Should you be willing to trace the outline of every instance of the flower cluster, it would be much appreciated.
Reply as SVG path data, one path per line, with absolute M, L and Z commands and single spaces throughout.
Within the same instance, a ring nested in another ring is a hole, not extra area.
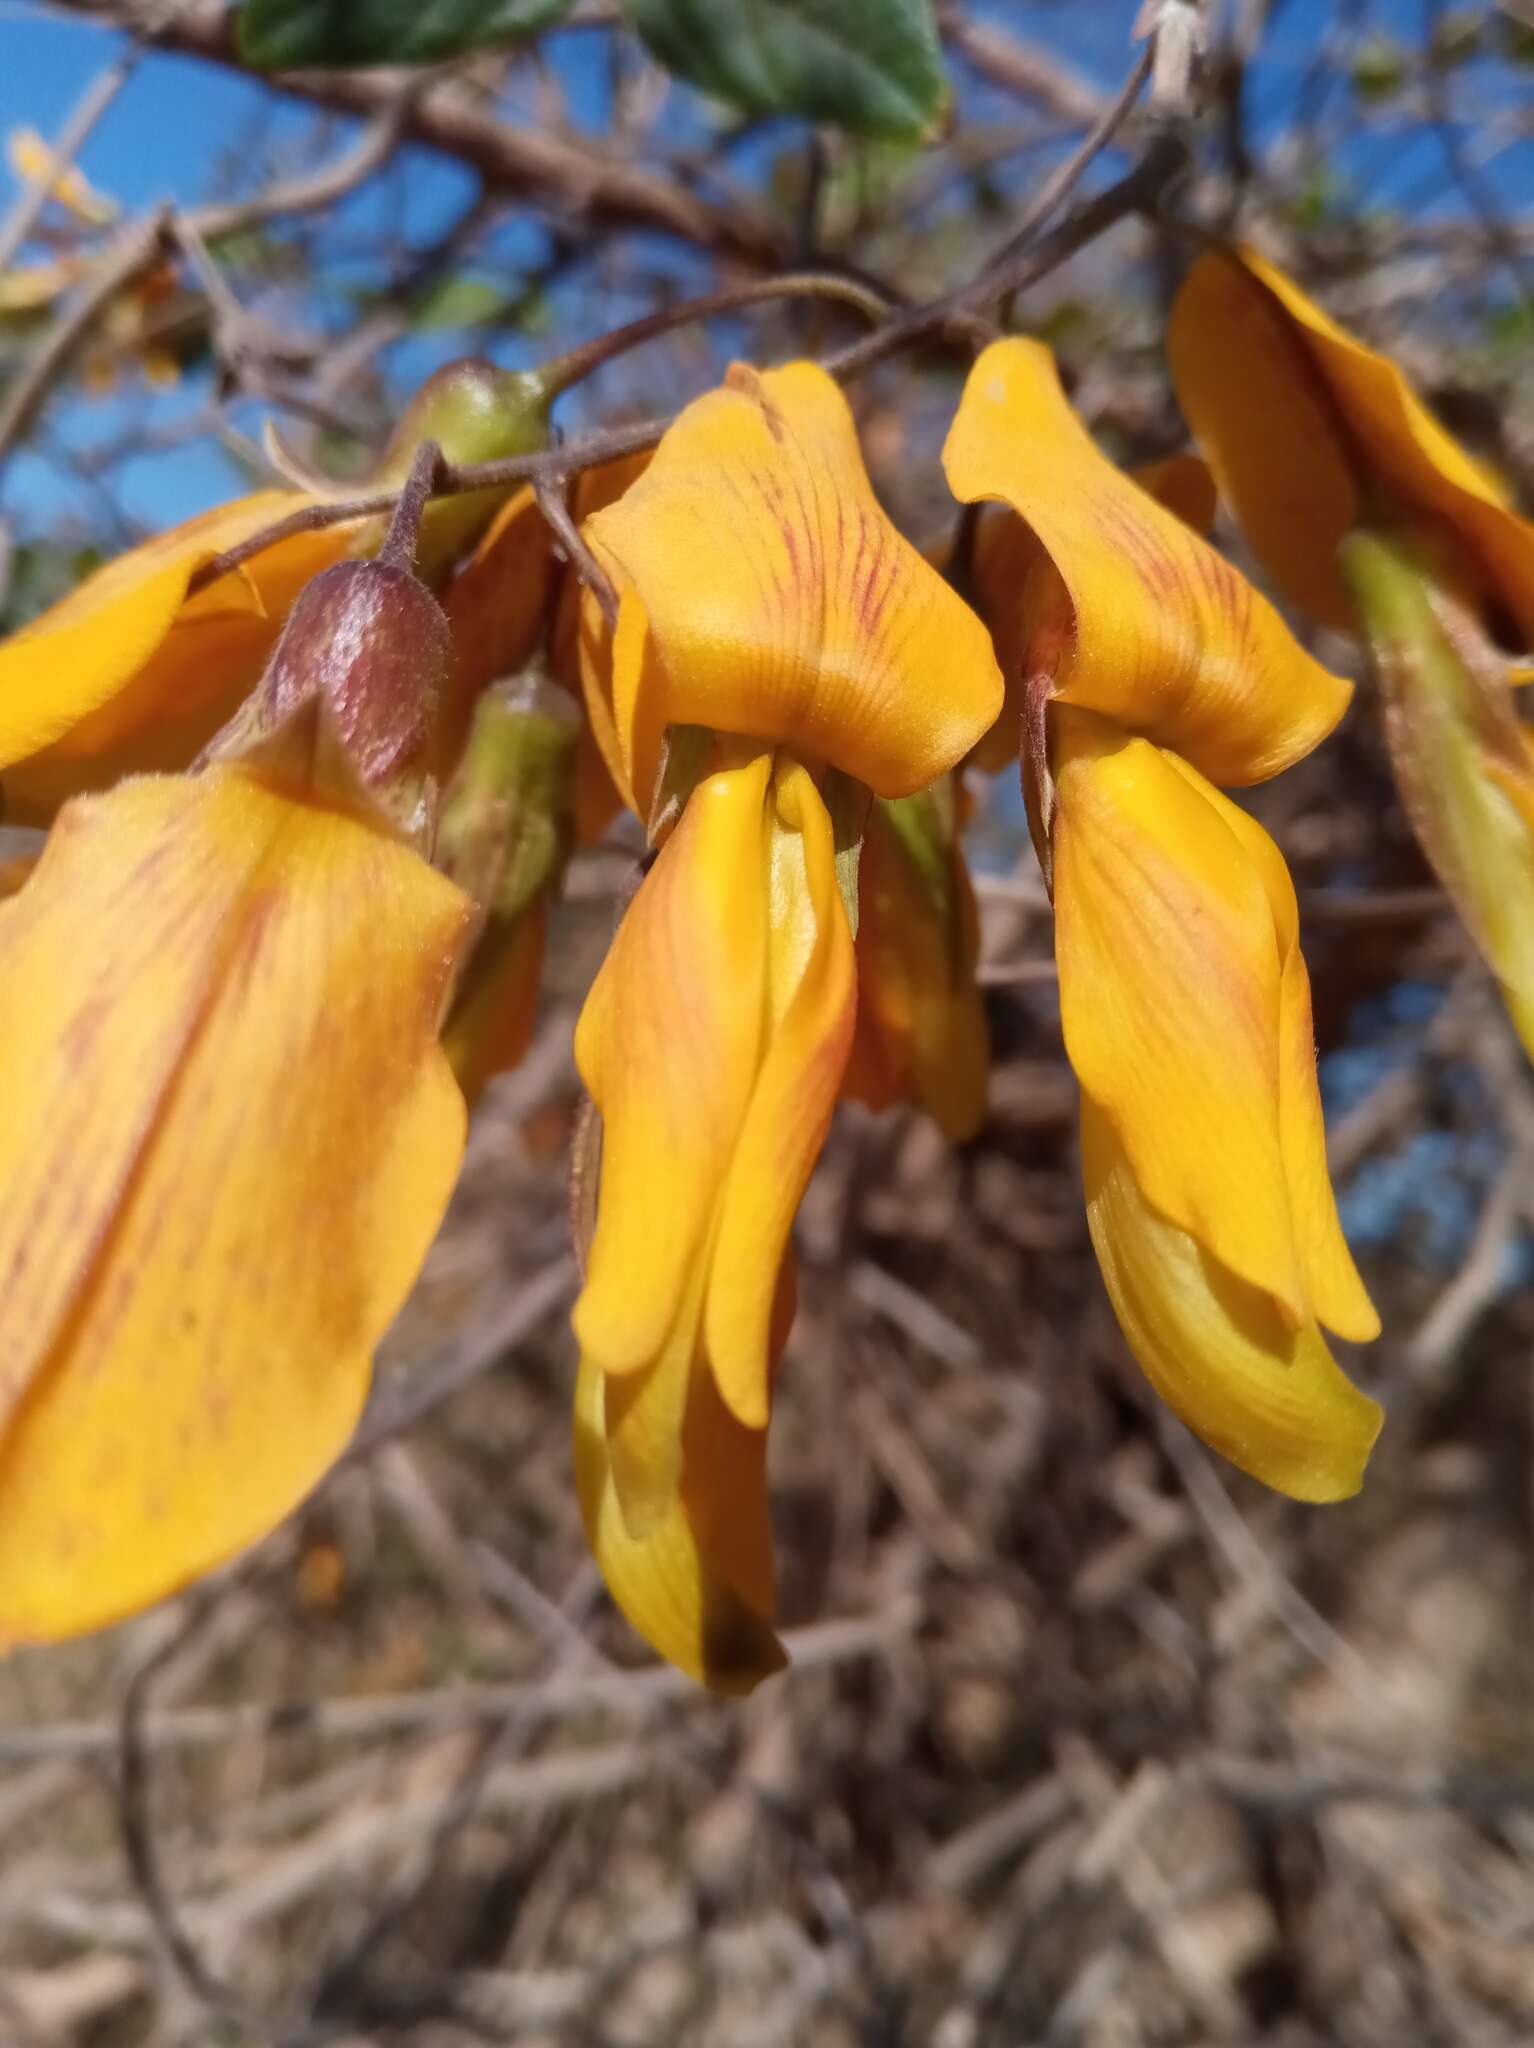
M 642 454 L 577 478 L 562 547 L 532 486 L 430 496 L 438 451 L 465 462 L 540 446 L 549 389 L 459 365 L 418 399 L 374 481 L 401 493 L 396 517 L 326 517 L 324 480 L 226 505 L 117 559 L 0 648 L 0 781 L 8 820 L 51 829 L 0 909 L 0 1048 L 18 1087 L 0 1105 L 8 1201 L 0 1218 L 0 1641 L 51 1639 L 104 1624 L 178 1589 L 274 1527 L 341 1453 L 367 1392 L 373 1351 L 443 1218 L 474 1100 L 529 1044 L 551 906 L 571 854 L 631 811 L 650 850 L 574 1033 L 591 1106 L 574 1424 L 575 1483 L 591 1544 L 616 1601 L 656 1650 L 713 1688 L 744 1693 L 779 1665 L 767 1470 L 768 1422 L 795 1307 L 794 1219 L 840 1098 L 919 1106 L 958 1144 L 984 1123 L 988 1053 L 974 893 L 963 856 L 969 777 L 1019 761 L 1033 840 L 1053 899 L 1064 1045 L 1078 1080 L 1089 1229 L 1118 1323 L 1155 1389 L 1212 1447 L 1290 1496 L 1331 1501 L 1357 1490 L 1381 1414 L 1334 1362 L 1325 1334 L 1366 1341 L 1379 1323 L 1343 1238 L 1328 1175 L 1296 894 L 1278 846 L 1228 792 L 1278 775 L 1326 739 L 1352 695 L 1207 537 L 1217 485 L 1286 599 L 1372 650 L 1390 747 L 1411 820 L 1534 1044 L 1534 764 L 1511 691 L 1534 628 L 1534 533 L 1382 359 L 1342 332 L 1256 255 L 1215 249 L 1194 264 L 1171 316 L 1172 371 L 1202 450 L 1130 477 L 1093 444 L 1040 343 L 998 340 L 975 361 L 943 452 L 954 499 L 975 509 L 946 573 L 899 532 L 873 494 L 847 397 L 816 364 L 734 368 Z

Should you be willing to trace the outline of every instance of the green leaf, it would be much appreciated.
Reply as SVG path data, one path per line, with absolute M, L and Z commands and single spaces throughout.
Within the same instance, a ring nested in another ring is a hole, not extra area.
M 248 0 L 239 13 L 237 39 L 241 58 L 258 69 L 277 70 L 316 66 L 347 66 L 436 62 L 486 43 L 529 36 L 553 24 L 568 10 L 573 0 Z
M 794 114 L 853 132 L 896 140 L 930 139 L 945 116 L 949 100 L 931 0 L 626 0 L 628 16 L 653 53 L 672 73 L 752 114 Z

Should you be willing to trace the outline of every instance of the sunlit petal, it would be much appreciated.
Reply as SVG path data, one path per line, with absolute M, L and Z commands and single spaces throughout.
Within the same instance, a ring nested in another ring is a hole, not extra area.
M 1335 1364 L 1313 1318 L 1294 1327 L 1282 1316 L 1269 1293 L 1238 1278 L 1199 1240 L 1170 1221 L 1148 1200 L 1118 1138 L 1116 1122 L 1088 1097 L 1083 1097 L 1082 1146 L 1089 1224 L 1106 1287 L 1129 1346 L 1157 1393 L 1206 1443 L 1255 1478 L 1298 1499 L 1323 1503 L 1355 1494 L 1382 1419 L 1378 1405 L 1358 1391 Z
M 1100 719 L 1061 707 L 1055 710 L 1058 806 L 1055 823 L 1056 941 L 1066 1046 L 1083 1088 L 1110 1123 L 1146 1200 L 1241 1279 L 1271 1294 L 1291 1328 L 1319 1316 L 1349 1335 L 1372 1336 L 1378 1326 L 1341 1236 L 1326 1171 L 1305 977 L 1293 893 L 1281 857 L 1261 828 L 1180 760 Z
M 1000 680 L 980 622 L 884 515 L 867 480 L 848 403 L 832 380 L 813 364 L 801 363 L 762 373 L 736 365 L 723 387 L 692 403 L 664 436 L 642 478 L 616 503 L 587 521 L 588 538 L 620 588 L 625 611 L 639 604 L 643 619 L 615 645 L 613 698 L 628 782 L 644 816 L 653 790 L 657 735 L 669 724 L 697 724 L 787 745 L 802 756 L 834 763 L 887 796 L 912 792 L 955 763 L 993 723 L 1000 705 Z
M 1051 562 L 1060 592 L 1035 571 L 1017 597 L 1029 626 L 1061 640 L 1047 655 L 1057 700 L 1097 711 L 1182 753 L 1215 783 L 1236 784 L 1261 780 L 1306 754 L 1337 722 L 1347 705 L 1351 686 L 1306 655 L 1267 600 L 1203 540 L 1102 455 L 1064 397 L 1049 350 L 1037 342 L 1011 338 L 989 346 L 974 366 L 943 455 L 951 487 L 963 502 L 994 500 L 1010 506 L 1029 523 Z
M 577 1385 L 574 1444 L 577 1485 L 589 1541 L 613 1596 L 631 1623 L 662 1656 L 696 1679 L 721 1693 L 746 1693 L 787 1661 L 772 1627 L 773 1601 L 763 1433 L 745 1429 L 729 1414 L 705 1370 L 696 1370 L 686 1420 L 685 1472 L 662 1518 L 639 1538 L 629 1533 L 614 1487 L 606 1431 L 604 1374 L 594 1360 L 583 1358 Z
M 708 1358 L 726 1403 L 743 1424 L 764 1429 L 768 1420 L 774 1300 L 793 1219 L 826 1135 L 852 1037 L 855 1001 L 853 944 L 837 881 L 830 818 L 812 780 L 802 767 L 783 762 L 775 773 L 767 809 L 765 857 L 769 908 L 765 1051 L 721 1194 L 718 1234 L 711 1261 L 704 1330 Z
M 1450 436 L 1423 404 L 1398 366 L 1339 327 L 1277 267 L 1249 249 L 1209 250 L 1194 264 L 1173 308 L 1168 347 L 1181 403 L 1227 497 L 1272 575 L 1288 595 L 1324 622 L 1349 631 L 1355 618 L 1336 568 L 1337 548 L 1354 525 L 1435 522 L 1464 549 L 1474 577 L 1519 628 L 1525 646 L 1534 646 L 1534 524 L 1516 515 L 1501 484 Z
M 1030 645 L 1039 623 L 1023 600 L 1032 572 L 1045 556 L 1043 545 L 1029 524 L 1015 511 L 993 504 L 981 515 L 972 560 L 973 597 L 991 632 L 1006 691 L 1004 706 L 994 728 L 978 743 L 971 757 L 975 765 L 990 772 L 1016 766 L 1022 737 L 1023 701 L 1030 668 Z M 1208 532 L 1217 509 L 1213 474 L 1199 457 L 1183 452 L 1136 468 L 1131 474 L 1138 485 L 1199 534 Z
M 300 586 L 353 548 L 356 527 L 342 524 L 286 539 L 187 599 L 187 586 L 198 568 L 306 503 L 300 494 L 268 491 L 211 511 L 109 562 L 0 647 L 0 780 L 9 822 L 45 822 L 69 795 L 106 786 L 128 772 L 186 767 L 254 686 Z
M 627 911 L 578 1022 L 575 1051 L 579 1071 L 604 1119 L 597 1225 L 575 1323 L 582 1349 L 608 1374 L 636 1372 L 656 1359 L 678 1316 L 691 1268 L 704 1252 L 721 1188 L 758 1073 L 768 1002 L 768 903 L 762 832 L 771 756 L 762 754 L 704 778 Z
M 49 1638 L 102 1624 L 173 1590 L 272 1528 L 320 1476 L 346 1440 L 367 1389 L 372 1351 L 411 1283 L 447 1202 L 463 1141 L 464 1106 L 434 1040 L 447 979 L 468 915 L 464 898 L 407 849 L 364 825 L 227 769 L 191 779 L 144 779 L 66 810 L 30 883 L 0 914 L 0 1058 L 14 1077 L 0 1110 L 0 1162 L 8 1192 L 0 1222 L 0 1490 L 0 1638 Z

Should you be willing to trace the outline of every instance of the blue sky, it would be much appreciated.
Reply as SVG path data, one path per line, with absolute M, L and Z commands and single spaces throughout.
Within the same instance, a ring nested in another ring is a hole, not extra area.
M 263 87 L 217 67 L 159 53 L 148 55 L 82 151 L 81 165 L 93 182 L 135 213 L 164 198 L 191 201 L 208 195 L 255 132 L 269 99 Z M 0 0 L 0 130 L 25 123 L 53 133 L 90 81 L 122 43 L 115 32 L 37 7 L 29 0 Z M 84 401 L 53 425 L 54 460 L 23 453 L 0 475 L 0 505 L 24 531 L 72 520 L 88 526 L 102 511 L 69 470 L 68 451 L 121 430 L 130 400 Z M 992 0 L 986 8 L 1104 82 L 1123 75 L 1138 1 Z M 239 487 L 239 474 L 215 446 L 192 444 L 126 465 L 120 495 L 132 521 L 152 525 L 189 513 Z M 1363 135 L 1329 171 L 1354 182 L 1372 204 L 1405 203 L 1413 212 L 1451 203 L 1436 137 L 1421 131 L 1409 147 L 1388 135 Z M 1280 0 L 1262 65 L 1251 81 L 1251 104 L 1258 133 L 1270 137 L 1283 127 L 1321 39 L 1339 12 L 1325 0 Z M 474 183 L 460 168 L 426 152 L 414 152 L 405 178 L 387 192 L 374 187 L 350 205 L 350 220 L 362 230 L 384 205 L 401 205 L 408 235 L 423 240 L 468 204 Z M 546 45 L 565 79 L 576 120 L 599 131 L 606 117 L 606 96 L 599 37 L 580 33 L 552 36 Z M 1488 173 L 1505 199 L 1524 205 L 1534 198 L 1534 142 L 1497 156 Z M 510 278 L 542 254 L 541 234 L 514 222 L 498 234 L 493 251 L 498 274 Z M 415 341 L 393 371 L 408 382 L 465 347 L 452 333 Z M 740 176 L 761 175 L 784 139 L 781 126 L 768 129 L 732 166 Z M 199 402 L 196 381 L 154 406 L 155 424 L 166 426 Z M 1375 13 L 1412 35 L 1420 20 L 1420 0 L 1397 0 Z M 281 118 L 295 137 L 313 132 L 315 110 L 289 101 Z M 497 338 L 488 351 L 510 362 L 528 353 L 515 337 Z M 0 168 L 0 211 L 7 202 L 8 174 Z M 688 100 L 679 95 L 676 119 L 687 119 Z M 345 125 L 338 124 L 334 145 L 344 147 Z M 620 319 L 637 308 L 613 308 Z

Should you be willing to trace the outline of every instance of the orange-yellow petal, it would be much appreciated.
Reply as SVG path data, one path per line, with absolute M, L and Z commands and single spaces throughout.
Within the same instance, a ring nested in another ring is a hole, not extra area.
M 768 903 L 762 832 L 771 756 L 760 754 L 707 776 L 689 798 L 677 826 L 626 912 L 576 1026 L 575 1061 L 604 1122 L 598 1208 L 586 1282 L 573 1316 L 581 1349 L 607 1374 L 635 1373 L 658 1357 L 683 1304 L 688 1278 L 704 1253 L 718 1199 L 758 1072 L 767 997 Z
M 1272 607 L 1226 560 L 1102 455 L 1065 399 L 1049 350 L 1037 342 L 1010 338 L 987 347 L 972 371 L 943 455 L 950 485 L 961 501 L 999 500 L 1023 516 L 1046 552 L 1059 587 L 1035 571 L 1015 601 L 1025 607 L 1025 629 L 1058 634 L 1064 616 L 1063 644 L 1048 656 L 1057 700 L 1102 713 L 1184 755 L 1215 783 L 1239 784 L 1263 780 L 1304 755 L 1339 721 L 1352 686 L 1325 670 L 1301 649 Z
M 981 517 L 973 557 L 973 593 L 979 612 L 990 630 L 1007 694 L 998 722 L 973 750 L 972 763 L 990 773 L 1016 766 L 1020 748 L 1031 639 L 1037 623 L 1022 600 L 1031 574 L 1045 553 L 1041 541 L 1023 518 L 1009 509 L 993 506 Z M 1137 467 L 1132 473 L 1135 482 L 1197 533 L 1208 533 L 1216 511 L 1215 481 L 1204 461 L 1188 452 Z
M 799 363 L 762 374 L 736 365 L 722 387 L 689 405 L 663 438 L 642 478 L 617 502 L 587 521 L 587 537 L 619 588 L 624 611 L 641 615 L 614 646 L 613 704 L 626 781 L 645 816 L 653 794 L 660 733 L 671 724 L 696 724 L 788 746 L 802 757 L 834 763 L 886 796 L 910 793 L 953 765 L 995 721 L 1002 690 L 986 634 L 975 616 L 889 521 L 868 484 L 848 403 L 830 377 L 813 364 Z
M 520 1065 L 530 1045 L 536 1020 L 548 914 L 543 897 L 537 897 L 487 955 L 475 958 L 474 970 L 458 993 L 443 1038 L 443 1046 L 469 1108 L 474 1107 L 491 1079 Z
M 187 585 L 201 566 L 306 503 L 301 495 L 269 490 L 206 513 L 104 565 L 69 595 L 0 645 L 0 782 L 10 823 L 45 823 L 70 795 L 106 786 L 129 772 L 186 767 L 254 685 L 300 586 L 353 548 L 356 526 L 339 525 L 291 537 L 187 599 Z
M 1278 268 L 1248 249 L 1209 250 L 1196 261 L 1174 305 L 1167 341 L 1180 401 L 1227 497 L 1269 571 L 1287 595 L 1324 623 L 1352 631 L 1355 617 L 1336 567 L 1337 548 L 1360 518 L 1436 522 L 1459 542 L 1484 593 L 1496 599 L 1529 646 L 1534 646 L 1534 524 L 1516 515 L 1501 484 L 1454 440 L 1425 407 L 1398 366 L 1339 327 Z
M 231 768 L 192 778 L 145 778 L 65 811 L 27 888 L 0 909 L 0 1059 L 14 1079 L 0 1108 L 0 1164 L 8 1194 L 0 1220 L 0 1640 L 57 1638 L 109 1622 L 171 1592 L 277 1525 L 345 1444 L 367 1389 L 372 1351 L 411 1283 L 447 1203 L 463 1142 L 464 1106 L 436 1043 L 437 1020 L 468 908 L 460 893 L 395 840 Z
M 495 679 L 517 674 L 528 663 L 541 641 L 552 600 L 556 569 L 550 533 L 530 485 L 514 493 L 500 508 L 469 559 L 451 581 L 441 601 L 454 637 L 454 675 L 441 709 L 439 747 L 443 780 L 450 774 L 467 740 L 477 699 Z
M 1257 821 L 1208 785 L 1174 755 L 1165 758 L 1221 817 L 1266 890 L 1281 964 L 1278 1011 L 1279 1134 L 1297 1254 L 1310 1313 L 1320 1324 L 1348 1340 L 1362 1342 L 1378 1337 L 1381 1324 L 1343 1235 L 1327 1162 L 1308 971 L 1300 947 L 1298 905 L 1291 876 L 1280 849 Z
M 1179 403 L 1218 478 L 1220 490 L 1282 595 L 1311 617 L 1337 631 L 1352 632 L 1354 615 L 1336 564 L 1337 547 L 1359 519 L 1365 488 L 1343 418 L 1306 352 L 1300 332 L 1271 294 L 1234 254 L 1209 250 L 1194 263 L 1173 304 L 1167 335 L 1168 353 Z
M 1301 1055 L 1314 1062 L 1308 1039 L 1308 988 L 1297 949 L 1292 891 L 1265 834 L 1184 763 L 1093 715 L 1055 707 L 1057 805 L 1054 832 L 1057 955 L 1066 1046 L 1083 1088 L 1109 1121 L 1148 1203 L 1243 1280 L 1271 1294 L 1291 1328 L 1325 1311 L 1344 1330 L 1373 1334 L 1373 1315 L 1340 1236 L 1325 1174 L 1318 1101 L 1298 1076 Z
M 577 1385 L 574 1446 L 577 1487 L 589 1541 L 613 1596 L 628 1619 L 658 1653 L 703 1684 L 726 1694 L 745 1694 L 787 1661 L 772 1627 L 773 1595 L 764 1433 L 745 1429 L 729 1414 L 705 1369 L 694 1372 L 684 1423 L 683 1476 L 660 1520 L 639 1538 L 630 1533 L 617 1497 L 606 1431 L 606 1380 L 598 1363 L 583 1356 Z
M 853 944 L 836 875 L 831 819 L 806 769 L 779 757 L 767 803 L 763 852 L 769 910 L 763 1057 L 723 1187 L 704 1318 L 704 1340 L 713 1375 L 730 1410 L 747 1427 L 765 1429 L 769 1415 L 774 1303 L 793 1220 L 826 1135 L 852 1038 L 856 991 Z
M 1118 1138 L 1117 1123 L 1087 1096 L 1082 1107 L 1083 1167 L 1091 1234 L 1111 1301 L 1130 1348 L 1161 1398 L 1211 1447 L 1257 1479 L 1296 1499 L 1322 1503 L 1355 1494 L 1383 1417 L 1377 1405 L 1353 1386 L 1333 1360 L 1313 1318 L 1292 1327 L 1267 1292 L 1236 1277 L 1199 1239 L 1175 1225 L 1150 1202 Z
M 878 1109 L 908 1099 L 929 1112 L 952 1143 L 973 1138 L 984 1119 L 988 1097 L 989 1041 L 983 1000 L 975 978 L 979 938 L 977 907 L 962 850 L 956 839 L 941 845 L 925 816 L 900 821 L 900 806 L 875 803 L 869 814 L 859 862 L 858 992 L 856 1032 L 843 1083 L 843 1094 Z M 901 800 L 914 809 L 927 799 Z

